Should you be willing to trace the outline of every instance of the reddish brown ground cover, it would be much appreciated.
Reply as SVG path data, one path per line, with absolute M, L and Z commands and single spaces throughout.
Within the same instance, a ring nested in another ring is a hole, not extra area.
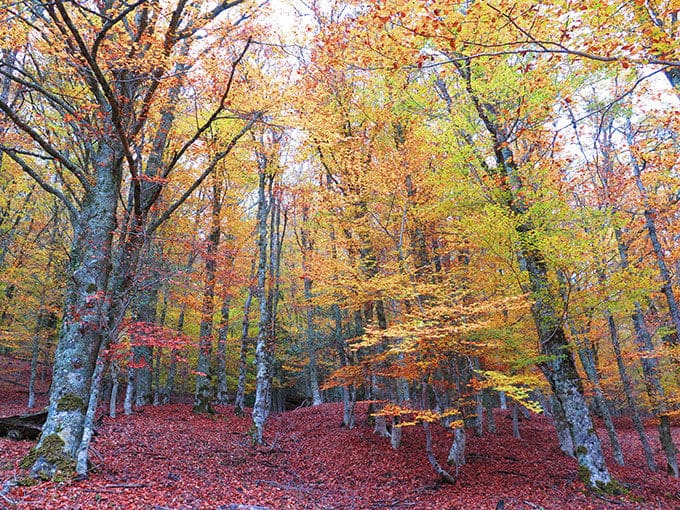
M 189 405 L 147 407 L 131 416 L 104 419 L 90 455 L 97 468 L 85 482 L 45 483 L 30 487 L 14 487 L 0 499 L 0 508 L 35 509 L 226 509 L 243 503 L 277 509 L 492 509 L 503 499 L 506 510 L 631 508 L 640 509 L 680 509 L 680 483 L 660 473 L 652 474 L 642 471 L 643 460 L 634 431 L 625 419 L 618 423 L 628 466 L 619 469 L 611 463 L 613 475 L 631 490 L 626 496 L 604 498 L 587 494 L 576 474 L 575 462 L 561 454 L 556 445 L 552 426 L 544 416 L 521 422 L 522 440 L 512 439 L 510 419 L 506 413 L 498 412 L 498 434 L 479 438 L 468 435 L 468 463 L 461 471 L 456 485 L 440 485 L 424 454 L 424 436 L 420 426 L 406 429 L 402 448 L 394 451 L 386 440 L 375 436 L 366 421 L 366 405 L 358 405 L 358 427 L 351 431 L 340 427 L 342 407 L 334 403 L 314 408 L 304 408 L 273 417 L 268 426 L 266 447 L 252 448 L 249 437 L 250 419 L 235 417 L 230 407 L 219 408 L 219 414 L 213 417 L 192 416 Z M 33 443 L 0 439 L 0 482 L 25 476 L 17 465 Z M 25 410 L 25 393 L 0 386 L 0 416 Z M 447 431 L 435 429 L 435 448 L 441 462 L 445 460 L 449 440 Z M 662 463 L 661 451 L 656 440 L 657 462 Z

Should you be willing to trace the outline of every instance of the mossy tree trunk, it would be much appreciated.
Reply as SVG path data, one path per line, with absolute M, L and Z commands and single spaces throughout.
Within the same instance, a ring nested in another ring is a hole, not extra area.
M 107 295 L 111 268 L 111 250 L 113 233 L 116 227 L 116 209 L 122 169 L 116 164 L 116 154 L 107 145 L 102 145 L 97 152 L 96 165 L 102 169 L 98 172 L 96 186 L 87 195 L 80 211 L 73 219 L 74 238 L 70 254 L 71 265 L 62 325 L 56 350 L 47 420 L 36 448 L 37 460 L 42 456 L 41 451 L 47 447 L 46 439 L 57 437 L 62 444 L 61 450 L 66 459 L 74 459 L 83 438 L 85 415 L 90 398 L 91 380 L 100 345 L 104 340 L 108 303 Z M 40 476 L 49 473 L 54 474 L 55 462 L 35 462 L 35 475 Z
M 550 279 L 546 260 L 532 239 L 536 232 L 531 220 L 528 206 L 524 201 L 524 185 L 512 149 L 508 130 L 494 105 L 486 102 L 475 91 L 471 60 L 466 59 L 454 62 L 482 125 L 486 128 L 491 139 L 491 147 L 496 164 L 492 167 L 483 160 L 479 162 L 486 173 L 501 182 L 502 190 L 498 195 L 498 201 L 509 213 L 517 218 L 516 231 L 518 240 L 517 255 L 529 281 L 526 289 L 533 299 L 532 314 L 536 327 L 540 344 L 540 353 L 548 358 L 540 366 L 564 412 L 565 420 L 572 438 L 580 475 L 589 488 L 615 491 L 618 487 L 607 469 L 601 445 L 586 403 L 582 385 L 561 320 L 562 314 L 556 307 L 558 293 Z
M 221 235 L 222 186 L 217 177 L 213 173 L 212 193 L 211 224 L 204 255 L 205 265 L 203 300 L 201 310 L 201 317 L 199 337 L 199 347 L 193 411 L 196 414 L 213 414 L 211 403 L 215 395 L 211 371 L 213 343 L 213 319 L 217 264 L 217 258 Z

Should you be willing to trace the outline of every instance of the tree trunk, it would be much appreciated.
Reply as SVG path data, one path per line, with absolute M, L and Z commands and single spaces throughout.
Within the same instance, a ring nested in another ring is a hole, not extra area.
M 153 405 L 158 406 L 161 400 L 161 391 L 160 378 L 163 353 L 163 349 L 159 344 L 155 350 L 155 357 L 153 369 L 153 378 L 152 382 L 153 394 Z M 161 310 L 161 315 L 159 319 L 159 325 L 163 327 L 165 326 L 168 306 L 168 300 L 167 289 L 164 289 L 163 296 L 163 302 Z
M 134 399 L 136 407 L 141 407 L 152 403 L 152 397 L 153 393 L 152 386 L 153 346 L 144 344 L 145 340 L 144 334 L 136 335 L 132 332 L 138 344 L 133 346 L 134 373 Z M 159 278 L 152 269 L 138 285 L 132 312 L 135 321 L 140 322 L 142 328 L 147 327 L 155 323 L 156 319 L 156 312 L 160 282 Z M 149 256 L 148 264 L 153 264 L 154 258 Z
M 90 386 L 97 356 L 106 330 L 107 304 L 107 293 L 111 268 L 112 237 L 116 227 L 116 211 L 121 175 L 115 161 L 116 157 L 112 149 L 105 144 L 100 144 L 93 167 L 101 169 L 97 174 L 97 182 L 86 196 L 77 216 L 72 218 L 73 226 L 73 243 L 70 255 L 71 266 L 61 330 L 56 350 L 47 420 L 34 453 L 42 460 L 36 474 L 45 473 L 49 476 L 55 474 L 57 462 L 46 461 L 45 453 L 51 446 L 61 451 L 67 463 L 73 465 L 77 451 L 83 437 L 86 410 L 90 399 Z
M 221 218 L 222 188 L 217 178 L 213 173 L 212 195 L 211 226 L 205 253 L 205 269 L 203 301 L 202 305 L 195 396 L 193 410 L 194 414 L 210 414 L 214 413 L 210 403 L 214 397 L 214 388 L 212 383 L 211 364 L 213 341 L 213 324 L 214 302 L 217 262 L 217 256 L 221 235 Z
M 244 305 L 239 361 L 239 373 L 238 377 L 237 388 L 234 405 L 236 415 L 242 415 L 245 404 L 245 392 L 247 372 L 247 357 L 249 346 L 249 338 L 248 336 L 250 324 L 250 315 L 251 305 L 253 297 L 256 292 L 256 287 L 250 283 L 249 290 Z M 251 274 L 251 281 L 254 277 L 254 274 Z M 254 264 L 251 273 L 254 273 Z
M 115 418 L 117 414 L 117 402 L 119 386 L 119 368 L 117 362 L 112 362 L 110 365 L 110 371 L 112 382 L 110 398 L 109 405 L 109 413 L 110 417 Z
M 221 318 L 218 331 L 217 358 L 217 372 L 216 376 L 217 382 L 216 402 L 221 405 L 226 405 L 228 401 L 227 372 L 227 344 L 229 328 L 230 302 L 232 297 L 226 295 L 222 297 Z
M 128 366 L 127 370 L 126 385 L 126 389 L 124 401 L 124 407 L 123 407 L 125 415 L 132 415 L 134 396 L 134 382 L 135 372 L 132 367 Z
M 100 347 L 100 351 L 98 354 L 96 364 L 92 378 L 92 382 L 84 424 L 83 436 L 77 451 L 76 473 L 81 477 L 86 477 L 88 470 L 89 446 L 94 433 L 96 412 L 98 407 L 100 391 L 103 378 L 107 365 L 105 357 L 105 350 Z
M 310 386 L 312 397 L 312 406 L 320 405 L 323 401 L 320 390 L 319 385 L 317 363 L 317 354 L 315 341 L 314 318 L 313 320 L 314 311 L 311 302 L 312 294 L 311 290 L 312 286 L 312 280 L 306 275 L 305 264 L 303 261 L 303 271 L 305 271 L 304 284 L 304 293 L 307 304 L 306 318 L 307 324 L 306 330 L 307 340 L 307 347 L 309 358 L 309 362 L 308 367 Z
M 493 405 L 492 396 L 488 390 L 484 391 L 482 396 L 486 413 L 486 419 L 487 431 L 491 434 L 496 434 L 496 425 L 495 418 L 493 412 L 494 407 Z
M 513 401 L 512 408 L 512 425 L 513 437 L 517 439 L 521 439 L 519 427 L 519 404 Z
M 450 465 L 454 465 L 456 469 L 456 476 L 457 476 L 460 468 L 466 463 L 465 456 L 465 450 L 466 438 L 465 429 L 462 427 L 456 427 L 453 432 L 454 437 L 448 454 L 447 463 Z
M 257 230 L 258 261 L 256 294 L 259 302 L 259 308 L 260 314 L 258 326 L 258 334 L 255 355 L 256 369 L 256 395 L 252 413 L 254 428 L 253 441 L 257 444 L 262 444 L 265 422 L 269 414 L 271 393 L 271 369 L 268 340 L 269 336 L 268 329 L 271 323 L 269 315 L 270 309 L 268 302 L 266 288 L 267 258 L 267 220 L 269 211 L 272 207 L 271 200 L 267 204 L 265 196 L 265 185 L 267 179 L 272 180 L 265 174 L 266 166 L 260 169 L 258 193 Z
M 28 403 L 27 405 L 29 409 L 34 407 L 35 403 L 35 384 L 37 372 L 40 341 L 40 337 L 43 328 L 42 324 L 44 311 L 42 309 L 42 304 L 41 304 L 33 333 L 29 381 L 28 390 Z
M 654 454 L 648 440 L 647 434 L 638 409 L 633 392 L 633 386 L 624 366 L 618 334 L 618 331 L 613 317 L 608 310 L 606 314 L 610 333 L 610 337 L 616 359 L 619 375 L 623 386 L 627 404 L 632 416 L 633 423 L 639 437 L 645 457 L 647 467 L 651 472 L 655 472 L 657 468 L 654 458 Z
M 601 387 L 599 375 L 596 368 L 592 350 L 582 338 L 582 332 L 578 331 L 572 321 L 568 320 L 569 326 L 577 346 L 578 355 L 587 377 L 593 387 L 595 404 L 601 415 L 606 427 L 612 448 L 614 459 L 618 465 L 624 465 L 624 459 L 617 433 L 615 428 L 610 410 Z
M 656 415 L 659 419 L 658 429 L 660 441 L 666 456 L 668 471 L 676 477 L 680 474 L 678 468 L 677 449 L 673 441 L 668 418 L 666 413 L 668 412 L 663 389 L 660 378 L 658 366 L 658 359 L 654 355 L 655 348 L 650 334 L 645 323 L 644 316 L 640 303 L 636 302 L 632 319 L 634 327 L 637 346 L 641 356 L 641 362 L 646 389 L 649 396 Z M 622 269 L 626 269 L 628 265 L 627 247 L 622 239 L 621 233 L 617 228 L 614 233 L 617 241 Z

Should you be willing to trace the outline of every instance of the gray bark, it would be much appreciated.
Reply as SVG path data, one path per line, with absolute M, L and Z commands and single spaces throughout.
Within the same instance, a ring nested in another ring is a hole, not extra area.
M 109 405 L 109 415 L 113 418 L 115 418 L 117 414 L 117 402 L 119 386 L 119 368 L 117 362 L 112 362 L 110 365 L 110 371 L 112 382 L 110 398 Z
M 453 432 L 454 437 L 448 454 L 447 463 L 456 467 L 456 477 L 460 468 L 466 463 L 465 454 L 465 450 L 466 438 L 465 429 L 461 427 L 456 427 Z
M 30 371 L 28 390 L 28 401 L 27 406 L 29 409 L 34 407 L 35 403 L 35 384 L 37 373 L 38 362 L 40 342 L 40 338 L 43 328 L 43 314 L 45 313 L 42 309 L 43 303 L 41 303 L 39 309 L 32 337 L 32 343 Z
M 76 473 L 82 477 L 87 475 L 88 469 L 89 447 L 95 430 L 95 419 L 99 401 L 99 396 L 103 379 L 107 365 L 104 352 L 100 345 L 100 350 L 97 356 L 96 365 L 92 377 L 92 381 L 84 423 L 83 436 L 79 445 L 76 457 Z
M 512 425 L 513 437 L 517 439 L 521 439 L 521 436 L 519 428 L 519 404 L 513 401 L 512 408 Z
M 657 468 L 654 458 L 654 454 L 648 440 L 647 434 L 638 409 L 633 392 L 633 386 L 624 366 L 616 324 L 611 313 L 607 311 L 606 314 L 612 344 L 617 364 L 619 375 L 623 386 L 627 404 L 631 414 L 634 426 L 638 434 L 643 450 L 647 467 L 651 472 L 655 472 Z
M 256 395 L 252 415 L 255 429 L 253 439 L 256 444 L 263 444 L 264 425 L 270 410 L 271 386 L 271 367 L 268 340 L 270 335 L 268 329 L 271 324 L 266 288 L 267 260 L 267 220 L 269 212 L 272 206 L 271 201 L 267 203 L 265 193 L 265 186 L 268 178 L 265 172 L 267 165 L 262 165 L 259 177 L 257 223 L 257 236 L 258 256 L 256 293 L 259 303 L 259 310 L 260 314 L 258 326 L 258 334 L 255 355 L 256 369 Z
M 115 162 L 116 156 L 109 146 L 102 144 L 96 154 L 95 167 L 103 169 L 98 172 L 96 185 L 85 197 L 80 211 L 73 219 L 74 238 L 70 254 L 71 266 L 71 277 L 68 283 L 62 325 L 56 350 L 47 420 L 37 447 L 39 451 L 46 438 L 57 435 L 64 444 L 63 450 L 67 457 L 74 458 L 83 437 L 86 410 L 90 397 L 90 385 L 98 351 L 103 340 L 102 331 L 106 323 L 105 318 L 108 312 L 106 298 L 111 268 L 112 237 L 116 227 L 116 209 L 121 176 L 120 171 Z
M 221 314 L 221 318 L 218 331 L 217 360 L 217 372 L 216 376 L 217 380 L 216 403 L 223 405 L 228 404 L 227 369 L 226 363 L 227 359 L 227 345 L 229 326 L 230 305 L 231 297 L 225 294 L 222 299 L 222 305 L 220 310 Z
M 555 397 L 552 398 L 552 415 L 556 430 L 560 449 L 567 455 L 574 458 L 576 457 L 575 453 L 574 442 L 569 427 L 564 410 L 559 400 Z
M 618 465 L 624 465 L 624 459 L 617 433 L 613 421 L 610 409 L 603 392 L 600 382 L 600 378 L 596 368 L 595 361 L 592 349 L 583 338 L 584 332 L 579 330 L 574 324 L 572 320 L 568 320 L 568 322 L 572 335 L 577 346 L 578 355 L 587 377 L 593 386 L 595 404 L 605 424 L 612 448 L 614 459 Z
M 213 176 L 211 221 L 211 225 L 205 253 L 205 264 L 204 287 L 201 315 L 197 371 L 193 412 L 197 414 L 214 414 L 211 404 L 214 397 L 214 387 L 212 383 L 211 364 L 212 359 L 214 298 L 216 281 L 217 257 L 221 235 L 221 219 L 222 189 L 215 176 Z
M 484 406 L 486 413 L 486 419 L 487 431 L 491 434 L 496 434 L 496 425 L 495 418 L 493 412 L 493 402 L 490 395 L 488 390 L 483 393 Z
M 643 312 L 640 303 L 636 302 L 632 319 L 634 327 L 636 343 L 641 356 L 641 362 L 646 389 L 656 414 L 659 419 L 658 429 L 660 441 L 666 457 L 668 471 L 676 477 L 680 474 L 678 467 L 677 448 L 674 443 L 667 414 L 668 410 L 663 389 L 660 378 L 658 360 L 654 355 L 655 347 L 646 325 Z M 621 264 L 622 269 L 626 269 L 629 265 L 628 260 L 627 247 L 623 241 L 620 230 L 615 230 Z
M 249 338 L 248 336 L 250 324 L 250 315 L 251 305 L 253 297 L 256 292 L 256 287 L 250 284 L 247 296 L 244 305 L 239 361 L 239 370 L 236 395 L 234 405 L 236 414 L 242 414 L 245 404 L 245 391 L 247 372 L 247 356 L 249 348 Z M 251 273 L 251 281 L 255 275 Z M 252 272 L 254 272 L 254 266 Z
M 134 368 L 128 366 L 127 370 L 126 381 L 126 390 L 125 394 L 123 407 L 123 411 L 125 415 L 131 415 L 133 410 L 134 396 L 134 379 L 135 373 Z
M 134 398 L 136 407 L 141 407 L 152 403 L 153 392 L 152 383 L 153 346 L 144 344 L 144 335 L 139 335 L 139 344 L 133 347 L 134 373 Z M 140 283 L 134 305 L 133 315 L 135 321 L 142 323 L 142 327 L 155 323 L 156 317 L 156 311 L 160 281 L 156 275 L 152 275 L 151 277 Z

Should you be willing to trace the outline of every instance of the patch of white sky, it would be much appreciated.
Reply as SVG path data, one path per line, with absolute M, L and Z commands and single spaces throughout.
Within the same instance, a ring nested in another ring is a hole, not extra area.
M 556 102 L 554 109 L 555 114 L 549 128 L 561 140 L 559 154 L 572 162 L 566 170 L 565 175 L 569 180 L 578 180 L 584 167 L 590 165 L 597 168 L 601 161 L 602 156 L 601 152 L 603 140 L 600 131 L 603 125 L 603 117 L 607 115 L 617 115 L 612 132 L 608 133 L 607 140 L 619 161 L 627 161 L 629 157 L 629 146 L 624 130 L 628 118 L 633 126 L 642 126 L 655 118 L 675 114 L 680 116 L 680 99 L 660 68 L 648 66 L 639 70 L 638 74 L 632 78 L 630 73 L 619 76 L 613 76 L 609 73 L 593 74 L 591 79 L 577 90 L 573 96 L 567 95 Z M 614 113 L 623 106 L 625 112 Z

